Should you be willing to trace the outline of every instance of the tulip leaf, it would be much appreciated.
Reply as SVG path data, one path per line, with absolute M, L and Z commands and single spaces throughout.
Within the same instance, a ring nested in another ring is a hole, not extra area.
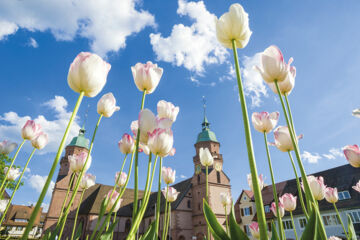
M 318 220 L 319 222 L 318 216 L 316 213 L 316 211 L 313 207 L 313 210 L 311 211 L 309 219 L 304 231 L 301 237 L 301 240 L 318 240 Z
M 103 234 L 100 236 L 100 240 L 111 240 L 112 238 L 112 234 L 119 220 L 117 220 L 113 223 L 112 223 L 108 230 Z
M 348 235 L 350 240 L 355 240 L 357 239 L 355 230 L 353 224 L 352 220 L 349 214 L 347 214 L 348 220 Z
M 271 224 L 272 231 L 271 240 L 278 240 L 280 239 L 278 234 L 277 231 L 276 226 L 273 220 L 272 222 L 272 226 Z
M 215 215 L 208 204 L 204 198 L 203 200 L 203 208 L 205 219 L 206 219 L 207 225 L 212 233 L 214 238 L 217 240 L 217 239 L 222 240 L 230 240 L 229 236 L 227 234 L 223 228 L 223 226 L 218 222 L 216 217 Z
M 140 239 L 141 240 L 152 240 L 157 239 L 156 236 L 155 226 L 155 222 L 152 222 L 145 233 L 144 234 Z
M 83 223 L 81 221 L 77 228 L 75 234 L 74 239 L 78 240 L 79 239 L 80 239 L 82 231 L 82 227 Z
M 232 240 L 249 240 L 248 236 L 243 232 L 238 224 L 237 224 L 234 213 L 234 208 L 232 205 L 231 212 L 229 218 L 229 226 L 230 236 Z

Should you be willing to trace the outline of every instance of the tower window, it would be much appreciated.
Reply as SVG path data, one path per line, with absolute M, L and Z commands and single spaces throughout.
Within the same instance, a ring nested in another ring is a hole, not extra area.
M 220 173 L 221 172 L 217 172 L 217 183 L 220 183 L 221 182 Z
M 201 210 L 201 205 L 202 204 L 198 203 L 198 210 Z
M 187 202 L 187 207 L 190 208 L 191 208 L 191 201 L 189 199 Z
M 197 179 L 198 184 L 200 184 L 200 174 L 199 176 L 198 174 Z

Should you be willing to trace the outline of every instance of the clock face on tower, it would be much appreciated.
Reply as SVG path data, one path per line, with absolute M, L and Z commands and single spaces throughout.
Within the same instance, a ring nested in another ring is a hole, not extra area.
M 214 164 L 216 165 L 214 166 L 216 171 L 220 172 L 222 169 L 222 164 L 218 162 Z
M 198 174 L 201 172 L 201 166 L 199 164 L 195 166 L 195 173 Z

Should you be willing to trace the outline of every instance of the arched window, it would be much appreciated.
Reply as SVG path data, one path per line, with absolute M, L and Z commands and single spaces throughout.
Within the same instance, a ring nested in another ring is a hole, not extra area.
M 129 219 L 127 219 L 125 223 L 125 233 L 128 233 L 130 231 L 131 227 L 131 220 Z
M 190 208 L 191 208 L 191 200 L 188 200 L 187 203 L 187 207 Z
M 220 172 L 217 172 L 217 183 L 221 183 Z

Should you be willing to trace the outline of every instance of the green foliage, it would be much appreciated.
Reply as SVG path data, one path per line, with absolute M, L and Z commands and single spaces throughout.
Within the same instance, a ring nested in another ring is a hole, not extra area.
M 100 236 L 100 240 L 110 240 L 112 238 L 112 234 L 119 220 L 117 220 L 113 223 L 112 223 L 108 230 L 103 234 Z
M 271 240 L 278 240 L 280 239 L 278 234 L 277 231 L 276 226 L 273 220 L 272 222 L 272 233 Z
M 214 213 L 212 211 L 205 199 L 203 199 L 203 209 L 205 218 L 208 226 L 215 240 L 230 240 L 229 236 L 227 234 L 220 223 L 218 222 L 216 217 Z
M 301 240 L 316 240 L 320 239 L 320 237 L 318 233 L 318 229 L 319 219 L 315 209 L 313 208 L 310 214 L 310 216 L 309 220 L 301 237 Z
M 8 168 L 10 164 L 12 160 L 13 159 L 3 154 L 0 154 L 0 182 L 3 182 L 5 177 L 4 169 L 7 165 Z M 17 181 L 16 180 L 14 181 L 10 181 L 7 186 L 7 189 L 13 191 L 15 189 Z M 20 168 L 20 166 L 13 165 L 13 167 Z M 23 185 L 25 183 L 21 182 L 19 186 L 19 187 Z
M 348 235 L 350 240 L 355 240 L 357 239 L 355 230 L 353 224 L 352 220 L 349 214 L 347 214 L 348 222 L 348 233 L 349 233 Z
M 234 207 L 232 206 L 231 212 L 229 218 L 229 227 L 230 235 L 231 239 L 248 240 L 249 240 L 248 236 L 243 232 L 237 223 L 235 218 L 234 211 Z
M 156 235 L 155 226 L 155 222 L 152 222 L 148 228 L 144 235 L 141 236 L 140 240 L 152 240 L 157 239 Z
M 75 240 L 79 240 L 81 236 L 82 231 L 82 227 L 83 223 L 81 221 L 77 228 L 75 234 L 74 238 Z

